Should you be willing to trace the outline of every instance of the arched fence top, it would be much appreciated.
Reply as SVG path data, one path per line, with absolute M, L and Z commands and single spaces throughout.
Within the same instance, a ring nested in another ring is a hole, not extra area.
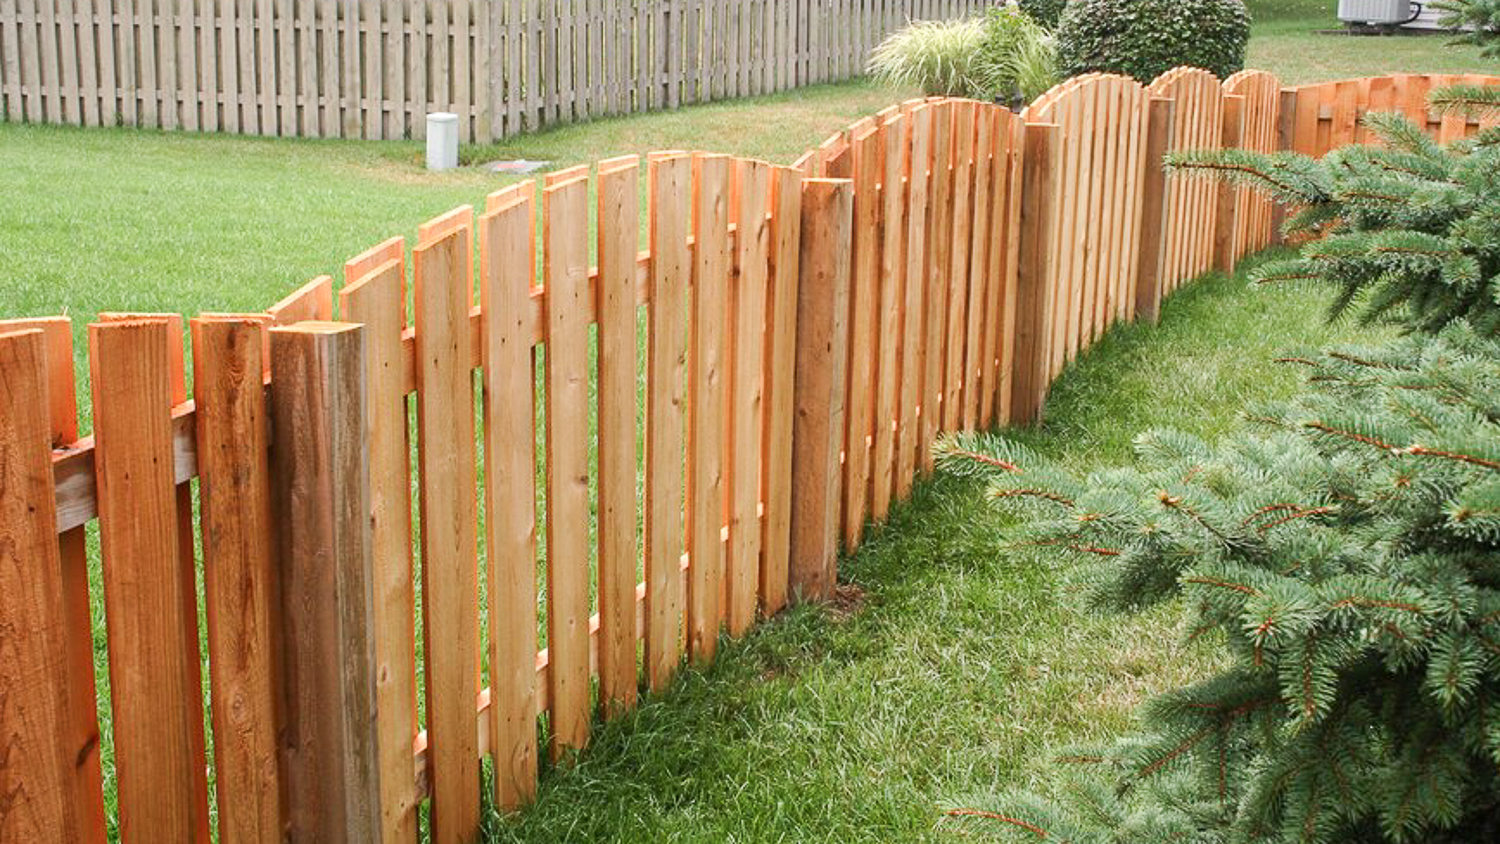
M 1270 153 L 1277 149 L 1281 125 L 1281 84 L 1279 78 L 1269 72 L 1247 69 L 1233 74 L 1222 83 L 1225 95 L 1237 95 L 1244 99 L 1239 105 L 1238 146 L 1243 149 Z M 1233 242 L 1244 248 L 1256 248 L 1272 242 L 1275 227 L 1274 206 L 1247 188 L 1239 188 L 1234 199 Z
M 1279 78 L 1267 71 L 1248 69 L 1237 72 L 1221 82 L 1213 73 L 1205 69 L 1188 66 L 1180 66 L 1164 72 L 1148 84 L 1143 84 L 1131 77 L 1111 73 L 1093 72 L 1082 74 L 1063 80 L 1033 100 L 1021 113 L 1022 117 L 1032 123 L 1053 121 L 1059 104 L 1074 94 L 1112 80 L 1126 80 L 1125 89 L 1139 88 L 1151 96 L 1176 97 L 1187 91 L 1206 91 L 1211 87 L 1219 87 L 1223 93 L 1244 94 L 1253 89 L 1259 91 L 1276 91 L 1282 86 Z
M 1223 81 L 1222 86 L 1227 93 L 1245 93 L 1250 90 L 1267 88 L 1271 90 L 1279 90 L 1281 86 L 1281 80 L 1274 74 L 1266 71 L 1253 69 L 1244 69 L 1233 74 Z
M 1220 80 L 1211 72 L 1201 68 L 1181 66 L 1167 71 L 1151 82 L 1148 88 L 1153 95 L 1162 96 L 1171 96 L 1187 90 L 1194 90 L 1199 87 L 1206 89 L 1207 87 L 1220 88 Z
M 1130 77 L 1116 74 L 1090 73 L 1070 79 L 1054 87 L 1037 99 L 1022 114 L 1030 122 L 1059 122 L 1060 108 L 1071 100 L 1093 93 L 1106 86 L 1114 93 L 1123 95 L 1128 102 L 1135 103 L 1144 97 L 1147 89 L 1136 80 Z

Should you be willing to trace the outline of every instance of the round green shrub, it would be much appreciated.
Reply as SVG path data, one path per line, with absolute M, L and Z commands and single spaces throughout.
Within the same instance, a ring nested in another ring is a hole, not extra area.
M 1056 28 L 1068 0 L 1018 0 L 1019 8 L 1033 20 L 1049 30 Z
M 1057 32 L 1061 70 L 1066 77 L 1093 71 L 1125 74 L 1147 84 L 1168 69 L 1183 65 L 1204 68 L 1223 79 L 1242 69 L 1250 30 L 1250 17 L 1242 0 L 1070 0 L 1062 15 Z

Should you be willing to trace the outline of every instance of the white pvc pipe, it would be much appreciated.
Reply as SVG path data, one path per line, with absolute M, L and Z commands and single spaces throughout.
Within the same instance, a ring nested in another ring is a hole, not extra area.
M 453 169 L 458 166 L 458 151 L 459 147 L 458 128 L 458 118 L 457 114 L 440 112 L 427 114 L 426 155 L 426 168 L 435 171 Z

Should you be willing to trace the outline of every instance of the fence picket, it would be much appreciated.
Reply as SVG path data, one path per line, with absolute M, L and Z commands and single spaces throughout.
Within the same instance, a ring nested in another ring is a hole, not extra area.
M 1061 192 L 1060 219 L 1050 230 L 1054 243 L 1052 251 L 1056 258 L 1051 265 L 1055 274 L 1055 289 L 1050 312 L 1053 323 L 1049 333 L 1051 348 L 1049 379 L 1059 373 L 1068 354 L 1070 335 L 1076 322 L 1075 291 L 1082 282 L 1075 266 L 1081 257 L 1077 245 L 1077 223 L 1081 189 L 1078 182 L 1085 146 L 1081 124 L 1084 118 L 1085 101 L 1079 96 L 1068 97 L 1063 113 L 1056 115 L 1062 135 L 1060 153 L 1058 188 Z
M 383 55 L 381 39 L 381 3 L 377 0 L 360 0 L 357 7 L 350 6 L 345 13 L 355 20 L 352 32 L 356 47 L 354 54 L 361 62 L 356 80 L 359 87 L 358 96 L 362 118 L 361 137 L 369 140 L 381 137 L 383 122 L 383 98 L 382 85 L 384 74 L 382 65 Z
M 275 47 L 275 82 L 273 94 L 273 107 L 279 135 L 285 137 L 298 135 L 300 126 L 296 99 L 297 71 L 294 28 L 295 20 L 295 0 L 275 0 L 270 8 L 274 19 L 266 21 L 265 25 L 268 30 L 274 28 L 274 35 L 271 40 Z
M 472 77 L 470 44 L 473 33 L 470 23 L 482 20 L 481 16 L 475 14 L 468 0 L 448 0 L 439 16 L 448 18 L 449 29 L 446 37 L 451 40 L 451 64 L 439 67 L 451 78 L 447 110 L 459 115 L 459 136 L 465 139 L 477 139 L 480 135 L 472 108 L 474 88 Z
M 925 368 L 922 383 L 920 427 L 917 458 L 924 476 L 933 470 L 932 445 L 939 430 L 942 410 L 945 322 L 948 306 L 947 273 L 951 257 L 952 195 L 952 175 L 950 167 L 952 136 L 952 104 L 946 101 L 933 104 L 931 114 L 932 128 L 928 180 L 929 198 L 924 270 L 925 278 L 924 328 Z
M 609 718 L 630 709 L 635 703 L 638 676 L 635 633 L 636 539 L 636 305 L 635 294 L 638 230 L 638 158 L 631 156 L 600 163 L 598 190 L 598 271 L 597 292 L 598 326 L 598 499 L 599 693 L 603 712 Z
M 175 86 L 174 107 L 180 110 L 180 124 L 186 131 L 197 131 L 199 127 L 200 95 L 196 85 L 198 60 L 194 0 L 177 0 L 177 19 L 175 67 Z M 93 73 L 93 67 L 86 67 L 86 72 Z
M 589 727 L 589 535 L 580 526 L 589 522 L 588 306 L 587 200 L 590 189 L 585 175 L 546 187 L 543 194 L 545 323 L 547 559 L 547 623 L 550 672 L 549 705 L 553 760 L 587 744 Z
M 879 293 L 876 304 L 877 343 L 870 513 L 874 519 L 883 520 L 888 513 L 895 482 L 897 406 L 902 374 L 898 368 L 903 318 L 902 308 L 905 291 L 905 254 L 903 244 L 906 221 L 903 182 L 908 121 L 898 112 L 883 120 L 878 130 L 881 162 L 879 195 L 881 248 L 880 255 Z
M 525 5 L 523 0 L 503 0 L 503 27 L 499 47 L 502 51 L 503 60 L 499 60 L 492 54 L 491 59 L 496 73 L 503 73 L 504 87 L 497 85 L 494 90 L 504 90 L 503 109 L 497 106 L 495 110 L 497 126 L 501 130 L 494 133 L 497 137 L 515 135 L 523 131 L 524 93 L 521 67 L 522 57 L 521 43 L 524 23 L 523 12 Z M 503 124 L 499 119 L 503 113 Z
M 43 83 L 41 77 L 41 64 L 38 57 L 38 11 L 35 4 L 40 0 L 16 0 L 15 16 L 18 22 L 20 63 L 19 77 L 24 88 L 25 119 L 30 122 L 41 122 L 43 118 Z
M 207 841 L 209 837 L 194 579 L 191 559 L 183 559 L 170 421 L 174 376 L 170 347 L 180 345 L 165 319 L 144 318 L 92 324 L 89 329 L 96 451 L 95 458 L 106 613 L 109 636 L 111 692 L 121 828 L 127 832 L 125 841 Z
M 1119 217 L 1114 205 L 1117 198 L 1123 198 L 1124 191 L 1120 179 L 1123 168 L 1119 167 L 1119 143 L 1127 133 L 1121 130 L 1121 89 L 1118 77 L 1105 77 L 1098 84 L 1102 118 L 1097 128 L 1094 177 L 1097 184 L 1094 210 L 1090 220 L 1091 235 L 1090 280 L 1087 312 L 1082 320 L 1086 328 L 1081 339 L 1081 347 L 1091 346 L 1106 331 L 1112 315 L 1114 275 L 1111 264 L 1117 253 L 1115 240 Z
M 475 705 L 478 693 L 478 596 L 475 441 L 469 312 L 473 274 L 469 260 L 470 230 L 466 215 L 462 224 L 432 237 L 415 248 L 415 337 L 419 454 L 422 579 L 425 632 L 424 641 L 443 645 L 427 648 L 425 656 L 428 732 L 434 799 L 431 813 L 431 840 L 441 843 L 471 840 L 479 822 L 478 781 L 478 745 Z
M 996 213 L 992 219 L 997 229 L 996 242 L 1004 241 L 1004 261 L 999 270 L 1003 277 L 1003 284 L 999 292 L 999 312 L 995 321 L 997 336 L 994 364 L 999 368 L 992 380 L 992 388 L 997 394 L 995 400 L 997 421 L 1008 425 L 1014 420 L 1012 387 L 1016 369 L 1017 326 L 1019 321 L 1018 287 L 1021 252 L 1020 243 L 1023 225 L 1022 210 L 1023 191 L 1022 176 L 1026 152 L 1024 146 L 1025 121 L 1002 112 L 1007 158 L 998 164 L 1005 172 L 1006 188 L 1003 214 Z
M 305 321 L 330 321 L 333 316 L 333 302 L 332 277 L 324 275 L 316 277 L 305 284 L 274 305 L 267 309 L 267 313 L 275 325 L 289 325 Z
M 367 325 L 366 350 L 367 425 L 370 455 L 370 488 L 376 663 L 377 746 L 381 801 L 381 842 L 409 844 L 416 839 L 418 802 L 411 774 L 411 744 L 417 732 L 415 657 L 415 592 L 413 578 L 409 427 L 409 406 L 405 387 L 402 334 L 407 325 L 404 240 L 396 237 L 345 264 L 345 286 L 340 292 L 340 310 L 345 319 Z
M 687 306 L 694 261 L 687 242 L 692 223 L 693 160 L 686 155 L 653 156 L 649 163 L 649 235 L 652 258 L 649 283 L 646 433 L 646 489 L 645 540 L 646 604 L 645 649 L 648 684 L 655 691 L 669 683 L 680 657 L 684 595 L 679 560 L 684 550 L 683 479 L 684 403 L 687 399 Z
M 694 241 L 692 294 L 689 316 L 691 365 L 687 409 L 688 476 L 686 489 L 687 551 L 690 561 L 687 589 L 687 645 L 693 660 L 711 661 L 727 606 L 723 603 L 726 569 L 720 534 L 725 514 L 725 400 L 729 361 L 728 348 L 731 255 L 728 238 L 734 160 L 722 155 L 694 156 L 693 227 Z
M 20 28 L 17 18 L 17 3 L 0 3 L 0 48 L 0 57 L 4 57 L 0 69 L 0 93 L 4 99 L 4 107 L 0 111 L 0 116 L 12 121 L 24 119 L 25 114 L 22 104 L 22 84 L 20 54 Z
M 210 666 L 219 835 L 225 840 L 269 843 L 281 840 L 284 822 L 279 771 L 275 691 L 277 679 L 276 638 L 276 559 L 274 555 L 267 411 L 262 373 L 264 317 L 226 318 L 192 320 L 195 408 L 202 514 L 202 541 Z
M 1133 320 L 1136 282 L 1135 271 L 1141 246 L 1140 213 L 1142 198 L 1142 182 L 1145 165 L 1144 136 L 1147 117 L 1148 99 L 1145 89 L 1138 85 L 1129 85 L 1126 94 L 1126 112 L 1128 116 L 1128 140 L 1125 144 L 1124 161 L 1124 189 L 1117 201 L 1118 212 L 1122 218 L 1119 231 L 1123 242 L 1117 244 L 1118 256 L 1114 265 L 1117 278 L 1113 319 Z
M 801 174 L 792 168 L 776 167 L 772 169 L 770 280 L 767 311 L 765 390 L 765 444 L 763 448 L 764 474 L 761 481 L 764 504 L 760 590 L 764 612 L 769 615 L 779 612 L 787 602 L 790 531 L 790 503 L 796 343 L 795 339 L 799 279 Z
M 1088 91 L 1081 103 L 1084 111 L 1080 129 L 1080 159 L 1076 176 L 1081 193 L 1074 222 L 1077 275 L 1069 293 L 1066 361 L 1072 362 L 1086 348 L 1093 331 L 1094 301 L 1099 292 L 1098 262 L 1100 247 L 1099 238 L 1103 196 L 1107 188 L 1105 181 L 1106 142 L 1109 135 L 1108 114 L 1107 79 L 1097 76 L 1084 86 Z
M 852 260 L 848 317 L 848 372 L 846 376 L 843 500 L 842 505 L 842 538 L 845 548 L 852 551 L 860 542 L 869 501 L 871 462 L 870 439 L 874 421 L 874 396 L 872 388 L 876 360 L 874 328 L 878 321 L 879 274 L 881 257 L 879 217 L 880 201 L 877 189 L 882 171 L 882 146 L 880 137 L 874 127 L 867 127 L 851 140 L 854 199 L 852 233 Z
M 0 727 L 7 748 L 7 778 L 24 785 L 27 799 L 15 801 L 0 817 L 0 838 L 8 840 L 85 840 L 83 810 L 75 802 L 78 793 L 72 786 L 74 757 L 72 753 L 67 635 L 62 561 L 54 534 L 56 518 L 51 466 L 51 428 L 46 400 L 50 386 L 44 334 L 39 330 L 13 331 L 0 327 L 0 455 L 0 483 L 7 491 L 0 503 L 0 626 L 8 631 L 6 647 L 0 654 L 0 678 L 8 695 Z
M 229 126 L 228 105 L 221 106 L 221 93 L 224 83 L 220 63 L 231 61 L 233 54 L 230 50 L 231 38 L 226 32 L 226 22 L 219 9 L 228 5 L 220 0 L 194 0 L 199 30 L 197 85 L 200 101 L 200 116 L 199 127 L 204 131 L 216 131 Z M 109 33 L 105 29 L 99 41 L 101 104 L 101 121 L 107 125 L 115 105 L 112 39 L 103 37 Z M 108 9 L 111 0 L 94 0 L 99 8 Z M 283 0 L 290 7 L 291 0 Z
M 991 157 L 994 150 L 995 106 L 978 103 L 973 113 L 975 126 L 970 173 L 972 188 L 968 251 L 964 334 L 962 360 L 955 386 L 961 399 L 961 428 L 972 430 L 977 426 L 980 407 L 979 394 L 982 390 L 983 337 L 987 291 L 989 284 L 989 253 L 992 237 L 990 226 Z
M 954 431 L 961 427 L 963 364 L 969 280 L 969 264 L 974 204 L 975 102 L 967 100 L 954 102 L 953 117 L 951 208 L 945 210 L 948 234 L 946 285 L 946 312 L 944 334 L 941 399 L 941 430 Z
M 236 104 L 240 111 L 241 126 L 247 134 L 261 134 L 263 130 L 263 119 L 257 104 L 259 97 L 257 81 L 255 0 L 239 0 L 237 13 L 234 22 L 238 38 L 239 95 Z M 144 113 L 141 120 L 149 126 L 150 122 Z M 151 93 L 148 85 L 142 99 Z M 330 133 L 325 125 L 325 133 Z
M 495 803 L 503 810 L 516 809 L 535 796 L 538 765 L 536 651 L 537 647 L 536 530 L 535 361 L 530 327 L 532 307 L 529 293 L 536 277 L 535 183 L 527 181 L 510 189 L 480 218 L 481 264 L 480 286 L 484 319 L 484 399 L 491 667 L 490 740 L 495 766 Z
M 724 461 L 727 470 L 723 481 L 728 515 L 728 551 L 724 567 L 727 600 L 725 614 L 730 635 L 742 637 L 756 620 L 761 550 L 760 511 L 764 404 L 765 337 L 770 231 L 767 220 L 772 175 L 770 165 L 760 161 L 742 160 L 737 162 L 738 218 L 735 249 L 737 270 L 730 283 L 727 297 L 732 315 L 725 335 L 730 352 L 728 366 Z
M 36 15 L 32 25 L 36 27 L 42 74 L 37 84 L 42 102 L 42 113 L 48 121 L 61 123 L 67 121 L 67 111 L 63 103 L 59 56 L 60 49 L 56 18 L 56 0 L 35 0 L 34 8 Z
M 161 322 L 167 326 L 168 334 L 167 350 L 169 365 L 170 406 L 175 408 L 187 401 L 182 322 L 179 314 L 140 314 L 103 312 L 97 317 L 101 323 L 117 322 L 145 319 Z M 189 571 L 187 577 L 191 580 L 195 553 L 193 497 L 190 483 L 183 481 L 177 484 L 175 495 L 179 556 Z M 191 669 L 195 678 L 201 676 L 201 666 L 195 662 Z M 189 592 L 197 587 L 191 584 Z
M 320 117 L 320 103 L 316 43 L 317 37 L 315 16 L 317 7 L 311 2 L 295 3 L 296 54 L 298 63 L 297 97 L 297 125 L 301 134 L 308 137 L 319 137 L 324 134 Z M 290 86 L 292 82 L 289 78 L 285 83 Z M 226 111 L 231 107 L 226 103 Z M 233 75 L 231 70 L 226 75 Z
M 420 139 L 425 137 L 426 126 L 425 115 L 433 109 L 435 96 L 429 84 L 429 54 L 428 35 L 429 0 L 414 0 L 406 5 L 410 34 L 407 43 L 407 63 L 408 77 L 406 83 L 408 122 L 408 131 L 411 137 Z
M 906 213 L 904 234 L 904 300 L 902 306 L 901 370 L 903 374 L 898 425 L 895 494 L 904 499 L 911 489 L 923 440 L 920 427 L 926 423 L 917 417 L 927 394 L 924 386 L 927 370 L 925 306 L 928 298 L 926 237 L 928 208 L 928 163 L 930 159 L 932 109 L 924 103 L 902 112 L 909 127 L 909 140 L 902 152 L 902 166 L 906 181 Z
M 57 38 L 60 75 L 60 115 L 62 120 L 75 125 L 82 125 L 83 119 L 79 81 L 80 69 L 78 55 L 82 48 L 82 38 L 77 26 L 78 10 L 76 6 L 63 7 L 59 2 L 55 15 L 58 32 Z

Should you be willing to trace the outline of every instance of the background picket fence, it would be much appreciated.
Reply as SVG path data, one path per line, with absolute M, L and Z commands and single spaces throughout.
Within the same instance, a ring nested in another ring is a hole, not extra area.
M 458 113 L 461 139 L 480 143 L 556 124 L 732 97 L 768 93 L 862 74 L 866 55 L 885 35 L 913 19 L 957 18 L 984 8 L 983 0 L 0 0 L 0 116 L 10 120 L 289 136 L 389 139 L 424 136 L 427 112 Z
M 341 289 L 324 275 L 261 314 L 205 314 L 189 322 L 190 360 L 179 315 L 105 314 L 88 327 L 93 434 L 80 438 L 67 317 L 0 322 L 0 744 L 6 747 L 0 841 L 177 842 L 219 842 L 414 841 L 424 801 L 434 842 L 472 841 L 479 823 L 479 761 L 493 758 L 496 805 L 517 808 L 534 797 L 542 751 L 559 760 L 587 744 L 593 720 L 629 711 L 641 689 L 663 689 L 684 660 L 711 661 L 722 630 L 737 636 L 790 601 L 830 595 L 839 557 L 931 468 L 931 443 L 943 432 L 1038 420 L 1052 378 L 1117 320 L 1155 319 L 1161 298 L 1194 276 L 1275 240 L 1272 208 L 1239 191 L 1163 175 L 1161 152 L 1200 145 L 1319 150 L 1363 139 L 1348 117 L 1385 104 L 1415 113 L 1441 138 L 1465 137 L 1478 123 L 1430 119 L 1416 97 L 1438 79 L 1401 76 L 1281 90 L 1271 75 L 1251 71 L 1221 83 L 1199 70 L 1176 69 L 1149 85 L 1098 74 L 1063 83 L 1019 115 L 967 99 L 911 100 L 854 124 L 787 168 L 715 154 L 667 152 L 613 159 L 509 187 L 422 225 L 415 246 L 393 238 L 348 261 Z M 85 530 L 99 529 L 111 730 L 101 737 Z M 200 641 L 195 585 L 201 550 L 207 635 Z M 202 676 L 206 664 L 214 789 L 210 796 Z M 117 812 L 105 815 L 105 775 L 112 776 Z M 417 680 L 417 619 L 422 625 L 424 683 Z M 100 765 L 106 737 L 114 768 Z

